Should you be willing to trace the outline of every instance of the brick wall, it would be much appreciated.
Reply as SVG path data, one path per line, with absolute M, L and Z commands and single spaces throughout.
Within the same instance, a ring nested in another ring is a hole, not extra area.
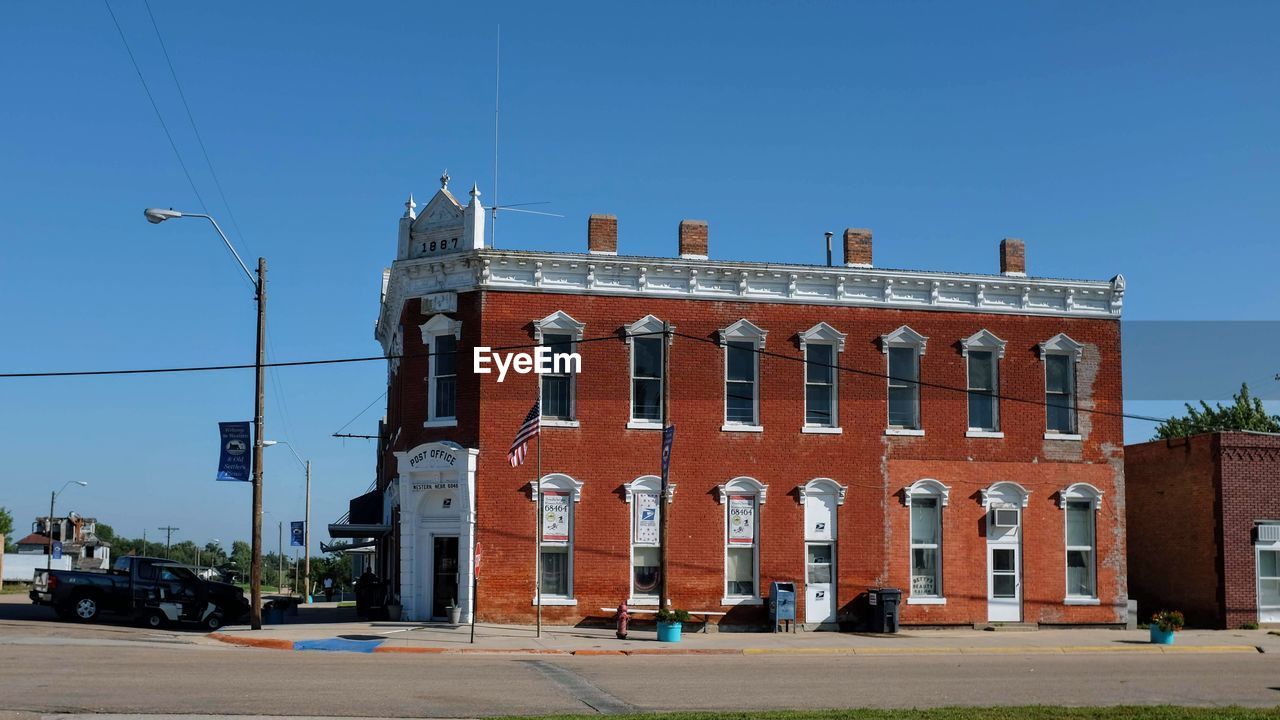
M 838 384 L 840 435 L 803 434 L 802 363 L 780 358 L 760 358 L 762 433 L 722 433 L 724 353 L 716 345 L 678 336 L 671 348 L 671 418 L 677 428 L 671 475 L 678 488 L 669 510 L 671 559 L 668 587 L 674 602 L 685 608 L 727 611 L 726 624 L 755 624 L 765 619 L 763 607 L 722 607 L 725 510 L 714 488 L 737 476 L 750 476 L 770 486 L 761 513 L 760 581 L 804 581 L 803 507 L 797 502 L 796 487 L 819 476 L 848 486 L 846 501 L 838 510 L 838 584 L 841 613 L 853 613 L 868 586 L 908 587 L 906 510 L 898 494 L 905 485 L 927 476 L 952 486 L 951 504 L 944 511 L 944 568 L 948 605 L 904 607 L 904 623 L 947 624 L 986 621 L 986 558 L 978 490 L 1000 480 L 1016 481 L 1031 490 L 1024 542 L 1025 618 L 1031 622 L 1101 623 L 1122 621 L 1125 596 L 1122 434 L 1118 418 L 1098 416 L 1082 426 L 1083 442 L 1045 441 L 1042 405 L 1002 401 L 1003 439 L 967 438 L 966 394 L 928 386 L 921 389 L 923 437 L 886 438 L 885 360 L 878 338 L 906 323 L 930 339 L 922 364 L 922 380 L 963 388 L 967 376 L 958 341 L 985 327 L 1009 342 L 1001 366 L 1001 393 L 1041 403 L 1044 370 L 1036 344 L 1064 331 L 1086 346 L 1080 389 L 1082 406 L 1118 412 L 1121 408 L 1119 330 L 1116 321 L 818 306 L 485 291 L 460 294 L 458 318 L 462 319 L 458 429 L 421 429 L 425 400 L 426 363 L 406 358 L 388 396 L 389 418 L 399 417 L 403 431 L 393 450 L 405 450 L 421 442 L 446 438 L 480 450 L 477 475 L 478 524 L 486 565 L 479 601 L 480 619 L 495 622 L 529 622 L 532 616 L 535 512 L 528 493 L 537 458 L 514 470 L 505 460 L 510 438 L 537 395 L 537 376 L 512 374 L 500 385 L 494 376 L 471 376 L 470 349 L 476 343 L 494 347 L 532 343 L 532 321 L 561 309 L 585 325 L 585 338 L 608 338 L 579 345 L 584 367 L 577 387 L 578 428 L 544 428 L 542 473 L 563 472 L 585 483 L 575 511 L 574 588 L 578 606 L 544 608 L 546 622 L 574 622 L 617 604 L 629 594 L 629 510 L 621 485 L 659 470 L 660 431 L 628 429 L 630 348 L 622 339 L 620 328 L 650 314 L 674 324 L 680 333 L 714 341 L 718 330 L 744 317 L 768 331 L 766 351 L 800 359 L 797 334 L 823 320 L 849 335 L 839 364 L 871 374 L 840 373 Z M 1064 520 L 1055 493 L 1075 482 L 1089 482 L 1106 493 L 1098 520 L 1100 601 L 1097 607 L 1064 607 Z M 424 321 L 412 301 L 406 306 L 406 354 L 422 347 L 416 325 Z
M 1280 521 L 1280 435 L 1266 435 L 1254 433 L 1229 432 L 1221 434 L 1219 439 L 1222 492 L 1222 509 L 1221 542 L 1226 628 L 1237 628 L 1245 623 L 1257 621 L 1256 556 L 1254 546 L 1253 529 L 1255 522 L 1261 520 Z
M 1223 627 L 1221 590 L 1220 505 L 1217 472 L 1217 437 L 1211 433 L 1192 437 L 1126 446 L 1125 469 L 1127 483 L 1130 591 L 1138 603 L 1139 617 L 1144 620 L 1160 609 L 1176 609 L 1185 613 L 1189 625 L 1200 627 Z

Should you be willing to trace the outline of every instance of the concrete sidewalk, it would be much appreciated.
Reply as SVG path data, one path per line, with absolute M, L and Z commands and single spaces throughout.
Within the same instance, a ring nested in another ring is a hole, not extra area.
M 433 623 L 374 621 L 354 621 L 354 612 L 325 602 L 301 608 L 295 622 L 266 626 L 259 632 L 244 626 L 230 626 L 208 636 L 211 640 L 238 645 L 285 650 L 316 650 L 393 653 L 525 653 L 594 655 L 697 654 L 736 655 L 773 654 L 985 654 L 1121 652 L 1152 653 L 1227 652 L 1280 653 L 1280 637 L 1263 630 L 1212 631 L 1190 630 L 1179 632 L 1174 646 L 1151 645 L 1148 632 L 1101 629 L 1061 629 L 1022 631 L 957 629 L 937 630 L 907 629 L 897 634 L 815 632 L 777 633 L 725 632 L 697 633 L 688 625 L 680 643 L 658 643 L 653 629 L 632 630 L 628 640 L 617 640 L 611 628 L 544 626 L 540 638 L 532 626 L 477 624 L 474 645 L 470 641 L 470 627 Z M 353 621 L 337 621 L 349 615 Z

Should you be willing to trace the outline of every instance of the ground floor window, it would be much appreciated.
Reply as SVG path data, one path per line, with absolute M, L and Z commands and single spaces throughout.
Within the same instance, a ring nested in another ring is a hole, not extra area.
M 563 546 L 544 546 L 541 555 L 542 592 L 545 597 L 570 597 L 569 547 Z
M 942 596 L 940 571 L 941 561 L 941 538 L 939 504 L 937 497 L 914 497 L 911 501 L 911 597 L 937 598 Z
M 730 494 L 726 506 L 725 598 L 738 599 L 758 597 L 757 576 L 757 553 L 759 544 L 757 495 Z
M 637 480 L 632 484 L 631 583 L 631 597 L 655 601 L 659 596 L 662 576 L 659 526 L 661 509 L 657 490 L 661 480 L 655 477 L 649 476 Z
M 560 473 L 545 476 L 541 484 L 540 503 L 541 543 L 539 555 L 538 590 L 540 599 L 568 601 L 573 598 L 573 570 L 574 514 L 575 505 L 580 496 L 581 482 Z
M 658 596 L 661 573 L 660 560 L 660 548 L 656 546 L 635 546 L 632 553 L 632 588 L 631 593 L 633 597 L 654 597 Z

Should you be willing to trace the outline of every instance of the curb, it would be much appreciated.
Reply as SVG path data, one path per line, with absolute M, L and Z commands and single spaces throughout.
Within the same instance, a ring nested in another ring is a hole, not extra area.
M 1250 645 L 1172 646 L 1168 645 L 1131 644 L 1125 645 L 1073 646 L 951 647 L 870 647 L 751 648 L 733 649 L 707 648 L 669 649 L 650 648 L 632 649 L 590 649 L 568 650 L 537 648 L 486 648 L 382 645 L 374 648 L 372 653 L 452 655 L 476 654 L 481 655 L 548 655 L 586 657 L 615 656 L 690 656 L 839 655 L 878 656 L 916 655 L 975 655 L 1133 653 L 1143 654 L 1248 653 L 1266 653 L 1262 647 Z M 289 651 L 296 651 L 294 641 L 272 638 L 242 637 L 215 632 L 205 636 L 213 640 L 241 647 Z

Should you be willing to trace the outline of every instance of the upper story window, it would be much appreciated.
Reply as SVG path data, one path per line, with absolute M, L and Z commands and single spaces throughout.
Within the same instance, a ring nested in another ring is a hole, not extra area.
M 968 429 L 971 436 L 1000 432 L 999 401 L 999 362 L 1004 356 L 1006 342 L 984 329 L 961 341 L 961 350 L 967 362 Z
M 428 397 L 428 416 L 424 426 L 450 426 L 456 423 L 457 346 L 461 330 L 461 322 L 454 320 L 443 314 L 436 314 L 420 327 L 424 344 L 428 347 L 429 356 Z
M 759 581 L 759 551 L 761 535 L 759 524 L 759 508 L 766 500 L 768 487 L 753 478 L 740 477 L 718 487 L 720 502 L 725 505 L 725 595 L 722 604 L 756 604 L 760 602 Z
M 921 357 L 924 355 L 928 338 L 905 326 L 881 337 L 882 350 L 887 358 L 888 390 L 888 434 L 922 434 L 919 382 Z
M 661 429 L 664 378 L 663 373 L 663 322 L 651 314 L 625 327 L 625 340 L 631 347 L 630 377 L 631 393 L 631 409 L 628 427 L 646 429 Z M 667 337 L 668 349 L 674 336 Z M 668 325 L 669 330 L 674 331 L 674 326 Z
M 805 359 L 804 370 L 805 409 L 804 428 L 813 431 L 817 429 L 839 429 L 838 400 L 838 374 L 837 369 L 839 353 L 843 352 L 846 335 L 825 323 L 820 323 L 799 335 L 800 346 Z
M 552 363 L 553 372 L 539 375 L 541 383 L 541 411 L 543 419 L 563 424 L 572 425 L 576 418 L 576 374 L 563 364 Z M 534 339 L 541 345 L 549 348 L 552 353 L 573 353 L 577 351 L 577 344 L 582 338 L 585 325 L 562 311 L 557 311 L 534 323 Z
M 1077 378 L 1077 367 L 1084 347 L 1065 334 L 1059 334 L 1047 341 L 1040 343 L 1041 358 L 1045 366 L 1046 430 L 1046 437 L 1058 436 L 1078 439 Z
M 725 349 L 725 423 L 721 430 L 760 430 L 759 402 L 760 398 L 759 367 L 759 351 L 764 349 L 767 332 L 743 318 L 720 331 L 720 343 Z
M 942 572 L 942 508 L 948 504 L 949 488 L 936 480 L 921 479 L 904 490 L 903 499 L 909 510 L 910 574 L 911 585 L 908 602 L 943 601 Z
M 1059 495 L 1059 504 L 1065 513 L 1066 575 L 1066 601 L 1097 599 L 1096 518 L 1103 492 L 1086 483 L 1077 483 L 1063 490 Z

